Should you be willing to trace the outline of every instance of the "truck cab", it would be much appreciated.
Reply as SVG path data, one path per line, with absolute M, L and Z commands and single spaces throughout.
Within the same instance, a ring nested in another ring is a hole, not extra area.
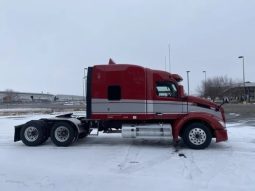
M 174 140 L 177 141 L 181 136 L 188 146 L 194 148 L 206 148 L 210 143 L 212 138 L 216 138 L 217 143 L 218 142 L 227 140 L 227 132 L 225 126 L 225 118 L 224 111 L 222 107 L 214 103 L 204 99 L 196 97 L 184 95 L 183 87 L 180 83 L 183 78 L 177 74 L 172 74 L 164 71 L 154 70 L 135 65 L 123 64 L 116 64 L 112 61 L 107 65 L 96 65 L 88 69 L 87 94 L 87 117 L 96 120 L 106 120 L 111 126 L 111 122 L 115 123 L 119 123 L 121 127 L 124 124 L 168 124 L 171 129 Z M 203 138 L 202 144 L 199 139 Z M 106 130 L 109 127 L 105 126 Z

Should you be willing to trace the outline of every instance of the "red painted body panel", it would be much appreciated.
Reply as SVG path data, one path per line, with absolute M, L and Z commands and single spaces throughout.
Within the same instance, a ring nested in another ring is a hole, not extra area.
M 215 132 L 216 142 L 219 142 L 228 140 L 227 130 L 225 129 L 221 129 L 219 130 L 215 130 Z
M 146 69 L 142 67 L 130 65 L 118 65 L 112 64 L 114 65 L 97 65 L 93 67 L 92 85 L 93 89 L 92 94 L 92 98 L 96 98 L 107 99 L 107 90 L 108 86 L 115 85 L 120 85 L 122 88 L 122 99 L 129 99 L 144 100 L 146 97 L 146 86 L 145 71 Z
M 92 86 L 93 87 L 92 94 L 92 98 L 98 98 L 107 99 L 107 87 L 111 85 L 119 85 L 123 88 L 122 95 L 122 99 L 150 100 L 155 98 L 156 95 L 154 89 L 155 89 L 156 81 L 162 81 L 171 80 L 177 84 L 175 78 L 179 80 L 183 78 L 176 74 L 171 74 L 163 71 L 153 70 L 139 66 L 134 65 L 122 64 L 113 64 L 109 65 L 96 65 L 93 67 Z
M 218 119 L 214 116 L 206 113 L 188 113 L 187 115 L 176 120 L 173 124 L 173 126 L 172 131 L 174 140 L 178 140 L 179 134 L 180 136 L 181 129 L 185 127 L 185 125 L 192 121 L 202 121 L 208 124 L 213 129 L 215 133 L 214 135 L 218 141 L 226 141 L 228 138 L 226 129 L 218 122 L 222 119 Z

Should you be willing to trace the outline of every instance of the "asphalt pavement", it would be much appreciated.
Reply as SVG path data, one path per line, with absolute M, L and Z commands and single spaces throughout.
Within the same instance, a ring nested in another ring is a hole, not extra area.
M 245 103 L 247 104 L 226 104 L 223 106 L 224 108 L 227 122 L 231 123 L 234 122 L 245 123 L 248 125 L 250 125 L 255 126 L 255 104 Z

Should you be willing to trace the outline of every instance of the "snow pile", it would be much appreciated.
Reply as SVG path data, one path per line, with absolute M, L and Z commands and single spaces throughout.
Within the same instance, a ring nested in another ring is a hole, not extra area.
M 178 151 L 172 146 L 172 141 L 167 139 L 162 140 L 126 139 L 121 138 L 119 134 L 103 134 L 98 137 L 89 137 L 68 148 L 55 147 L 49 140 L 44 145 L 37 147 L 27 147 L 20 142 L 14 143 L 13 140 L 14 126 L 25 122 L 32 119 L 47 117 L 47 115 L 36 116 L 3 117 L 0 118 L 0 186 L 1 190 L 9 190 L 30 191 L 39 190 L 71 190 L 69 191 L 80 190 L 94 191 L 131 190 L 195 190 L 199 191 L 210 190 L 239 190 L 246 191 L 255 190 L 255 127 L 238 124 L 228 124 L 229 142 L 217 143 L 213 142 L 206 150 L 191 150 L 181 145 Z

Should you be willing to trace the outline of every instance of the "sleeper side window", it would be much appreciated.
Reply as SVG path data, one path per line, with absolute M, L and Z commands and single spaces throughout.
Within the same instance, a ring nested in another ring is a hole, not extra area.
M 121 87 L 117 85 L 112 85 L 114 86 L 108 86 L 108 100 L 120 100 L 121 98 Z

